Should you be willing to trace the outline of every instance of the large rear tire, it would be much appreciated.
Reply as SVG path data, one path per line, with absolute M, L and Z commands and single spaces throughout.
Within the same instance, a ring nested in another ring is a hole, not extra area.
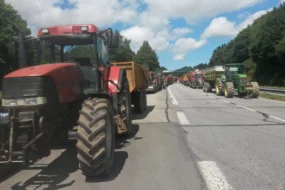
M 129 88 L 129 84 L 127 79 L 125 76 L 123 87 L 121 94 L 119 94 L 120 98 L 119 103 L 120 112 L 121 112 L 124 124 L 126 126 L 127 130 L 127 132 L 123 135 L 131 136 L 133 131 L 132 124 L 132 111 L 131 100 L 131 96 Z
M 220 96 L 223 95 L 223 84 L 220 78 L 217 78 L 216 81 L 216 95 Z
M 259 94 L 259 86 L 257 82 L 250 82 L 253 87 L 253 90 L 251 94 L 251 98 L 258 98 Z
M 144 111 L 144 106 L 145 108 L 144 103 L 143 91 L 138 91 L 137 93 L 136 91 L 135 98 L 136 96 L 135 100 L 135 104 L 134 106 L 135 108 L 135 112 L 139 114 L 142 114 Z
M 113 113 L 112 106 L 108 100 L 103 98 L 94 98 L 85 100 L 80 111 L 80 116 L 78 122 L 78 133 L 77 131 L 78 140 L 76 146 L 78 152 L 77 157 L 79 161 L 79 166 L 85 176 L 104 176 L 110 174 L 115 158 L 114 150 L 115 146 L 115 132 L 114 119 Z
M 224 94 L 226 98 L 233 98 L 234 92 L 234 86 L 232 82 L 227 82 L 225 83 Z
M 144 112 L 147 108 L 147 100 L 146 91 L 143 91 L 143 100 L 144 108 Z

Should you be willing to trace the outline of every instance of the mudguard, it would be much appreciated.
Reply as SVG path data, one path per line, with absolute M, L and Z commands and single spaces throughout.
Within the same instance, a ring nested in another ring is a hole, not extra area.
M 116 94 L 120 91 L 122 83 L 123 83 L 123 78 L 125 71 L 118 66 L 111 66 L 110 71 L 110 72 L 108 80 L 108 90 L 109 94 Z

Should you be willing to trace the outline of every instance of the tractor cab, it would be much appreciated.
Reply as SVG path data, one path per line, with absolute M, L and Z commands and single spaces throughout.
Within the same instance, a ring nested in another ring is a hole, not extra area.
M 236 77 L 236 75 L 241 74 L 245 73 L 244 72 L 244 64 L 242 63 L 233 63 L 229 64 L 226 64 L 225 67 L 226 80 L 229 81 L 231 81 L 235 79 Z

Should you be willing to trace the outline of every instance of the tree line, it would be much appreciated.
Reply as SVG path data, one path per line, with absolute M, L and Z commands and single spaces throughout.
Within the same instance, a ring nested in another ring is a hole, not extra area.
M 245 63 L 250 69 L 248 74 L 250 78 L 257 80 L 262 85 L 271 85 L 282 86 L 285 82 L 285 2 L 277 8 L 273 8 L 273 10 L 255 20 L 254 23 L 243 30 L 232 40 L 228 43 L 220 46 L 215 49 L 209 62 L 209 66 L 220 65 L 236 62 L 241 63 Z
M 237 36 L 227 44 L 223 44 L 217 47 L 213 52 L 208 64 L 199 64 L 193 67 L 189 66 L 185 66 L 175 71 L 189 72 L 197 68 L 200 69 L 217 65 L 223 65 L 229 63 L 245 63 L 245 66 L 249 68 L 248 75 L 249 79 L 257 80 L 260 85 L 281 86 L 285 86 L 285 2 L 277 8 L 276 7 L 271 11 L 255 20 L 253 24 L 239 32 Z
M 18 53 L 9 51 L 9 43 L 16 40 L 14 39 L 20 34 L 16 31 L 21 31 L 24 36 L 28 36 L 31 35 L 31 31 L 28 27 L 27 23 L 10 4 L 6 3 L 4 0 L 0 0 L 0 66 L 0 79 L 6 74 L 14 70 L 19 69 Z M 110 49 L 109 52 L 110 62 L 134 61 L 139 64 L 146 66 L 149 70 L 154 71 L 161 71 L 167 68 L 161 67 L 156 53 L 147 41 L 143 42 L 139 50 L 135 53 L 131 48 L 131 40 L 125 37 L 120 36 L 121 41 L 119 49 Z M 35 46 L 33 41 L 25 38 L 24 41 L 27 66 L 30 66 L 35 64 L 36 51 Z M 83 56 L 90 56 L 91 51 L 79 46 L 72 49 L 71 52 L 73 54 L 77 54 Z M 47 63 L 49 54 L 48 52 L 43 52 L 43 58 L 41 63 Z M 19 44 L 15 43 L 17 51 Z

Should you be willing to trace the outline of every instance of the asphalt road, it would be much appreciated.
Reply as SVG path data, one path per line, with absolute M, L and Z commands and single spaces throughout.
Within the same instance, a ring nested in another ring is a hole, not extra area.
M 109 190 L 113 189 L 120 190 L 148 190 L 196 190 L 200 190 L 203 185 L 203 181 L 199 174 L 194 161 L 191 156 L 188 146 L 183 135 L 183 131 L 178 123 L 171 123 L 166 113 L 167 109 L 167 91 L 163 90 L 155 94 L 151 94 L 147 95 L 148 107 L 146 113 L 139 115 L 134 115 L 133 124 L 136 132 L 131 139 L 118 138 L 116 148 L 116 163 L 112 173 L 108 178 L 94 179 L 86 179 L 78 168 L 78 163 L 76 159 L 76 151 L 72 143 L 65 149 L 61 148 L 53 150 L 51 156 L 41 160 L 34 165 L 16 172 L 12 174 L 2 181 L 0 185 L 0 190 L 12 189 L 15 190 L 55 189 L 82 190 Z
M 183 129 L 187 135 L 187 139 L 191 154 L 199 168 L 202 175 L 209 189 L 215 189 L 264 190 L 285 189 L 285 127 L 285 104 L 281 102 L 273 101 L 262 99 L 251 99 L 235 97 L 233 99 L 217 96 L 213 93 L 205 93 L 201 90 L 194 90 L 179 84 L 174 84 L 169 89 L 171 99 L 174 104 L 171 108 L 181 112 L 178 117 L 183 125 Z M 224 183 L 217 183 L 220 179 Z
M 155 94 L 149 94 L 147 98 L 148 108 L 146 114 L 135 115 L 133 121 L 136 132 L 132 138 L 128 139 L 118 138 L 116 152 L 116 164 L 111 175 L 107 178 L 97 179 L 86 179 L 77 168 L 76 152 L 72 143 L 66 149 L 60 148 L 54 149 L 51 156 L 42 160 L 31 166 L 13 173 L 1 182 L 0 189 L 17 189 L 21 190 L 26 189 L 97 189 L 114 189 L 118 190 L 122 189 L 181 190 L 197 190 L 201 189 L 218 190 L 228 190 L 232 189 L 243 190 L 266 190 L 285 189 L 285 104 L 281 102 L 259 99 L 235 98 L 229 99 L 210 93 L 204 93 L 201 89 L 194 90 L 177 83 Z

